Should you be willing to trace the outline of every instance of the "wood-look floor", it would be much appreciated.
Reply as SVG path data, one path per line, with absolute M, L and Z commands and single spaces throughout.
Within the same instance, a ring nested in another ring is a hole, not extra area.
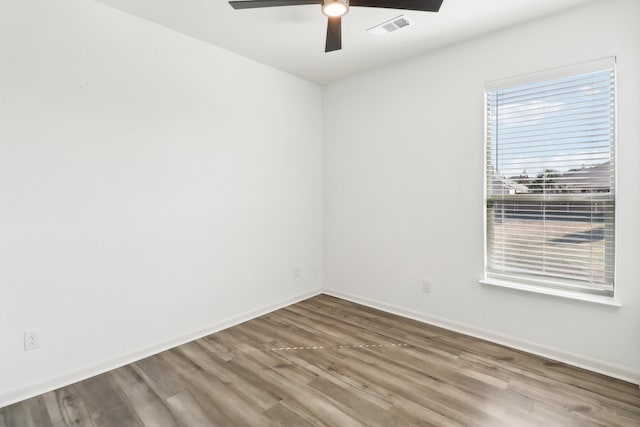
M 324 295 L 320 295 L 223 331 L 73 385 L 0 409 L 0 427 L 101 426 L 117 427 L 140 426 L 465 426 L 640 426 L 640 390 L 637 386 L 529 354 Z

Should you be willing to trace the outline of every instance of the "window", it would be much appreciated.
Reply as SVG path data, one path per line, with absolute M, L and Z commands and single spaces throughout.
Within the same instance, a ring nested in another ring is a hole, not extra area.
M 615 148 L 615 62 L 613 58 L 486 85 L 486 280 L 582 293 L 612 296 L 614 288 Z

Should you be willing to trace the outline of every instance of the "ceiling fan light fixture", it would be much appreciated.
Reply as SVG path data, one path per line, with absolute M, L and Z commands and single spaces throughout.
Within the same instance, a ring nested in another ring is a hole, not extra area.
M 329 17 L 340 17 L 344 15 L 348 12 L 349 8 L 348 4 L 348 0 L 324 0 L 322 6 L 322 10 L 323 14 Z
M 321 5 L 321 12 L 328 17 L 325 47 L 325 52 L 333 52 L 342 48 L 342 17 L 349 12 L 350 1 L 355 1 L 354 6 L 359 7 L 370 7 L 392 9 L 399 9 L 430 12 L 439 12 L 443 0 L 322 0 L 232 0 L 228 3 L 235 9 L 247 9 L 305 5 Z M 393 31 L 411 24 L 406 18 L 397 19 L 388 27 L 376 31 L 370 30 L 374 34 Z

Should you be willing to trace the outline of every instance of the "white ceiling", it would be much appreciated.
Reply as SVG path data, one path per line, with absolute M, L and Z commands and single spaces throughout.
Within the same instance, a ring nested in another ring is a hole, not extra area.
M 317 5 L 313 5 L 235 10 L 224 0 L 95 0 L 102 3 L 263 63 L 316 83 L 324 84 L 447 45 L 584 4 L 594 0 L 444 0 L 440 12 L 435 13 L 373 8 L 353 7 L 342 20 L 342 50 L 325 53 L 324 48 L 327 21 Z M 407 15 L 414 25 L 381 37 L 370 35 L 366 29 L 402 14 Z

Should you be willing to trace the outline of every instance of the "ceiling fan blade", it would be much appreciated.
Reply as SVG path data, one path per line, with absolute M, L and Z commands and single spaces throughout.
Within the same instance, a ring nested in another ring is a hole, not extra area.
M 329 52 L 341 49 L 341 17 L 329 17 L 328 20 L 327 32 L 326 41 L 325 52 Z
M 289 6 L 301 5 L 318 4 L 322 4 L 322 0 L 250 0 L 246 1 L 229 1 L 229 4 L 235 9 L 240 9 L 257 8 L 266 7 Z
M 398 9 L 413 10 L 434 12 L 438 12 L 442 4 L 443 0 L 349 0 L 349 6 L 357 6 L 372 7 L 385 8 Z

